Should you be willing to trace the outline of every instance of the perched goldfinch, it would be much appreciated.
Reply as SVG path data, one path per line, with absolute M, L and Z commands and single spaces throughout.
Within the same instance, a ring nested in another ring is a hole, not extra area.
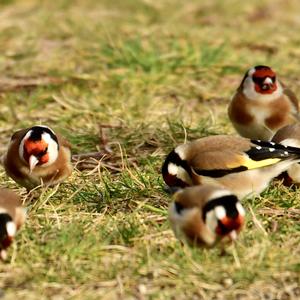
M 61 182 L 69 176 L 72 172 L 70 144 L 64 139 L 53 132 L 53 130 L 46 126 L 39 125 L 29 128 L 20 130 L 14 133 L 12 137 L 6 154 L 3 159 L 3 163 L 7 174 L 19 184 L 25 187 L 29 190 L 41 184 L 49 185 L 53 185 Z
M 260 194 L 268 185 L 271 180 L 289 168 L 294 163 L 300 161 L 300 149 L 286 146 L 272 142 L 256 140 L 250 140 L 245 138 L 232 136 L 220 135 L 214 136 L 206 137 L 177 146 L 167 157 L 162 167 L 162 173 L 164 180 L 168 186 L 184 187 L 209 183 L 219 184 L 230 190 L 241 199 L 253 193 Z
M 25 211 L 22 207 L 20 197 L 13 192 L 7 189 L 2 189 L 0 192 L 0 258 L 4 260 L 6 259 L 6 249 L 10 246 L 17 231 L 25 221 L 26 216 Z
M 300 148 L 300 123 L 296 123 L 298 124 L 288 125 L 280 129 L 274 136 L 272 140 L 274 142 L 282 144 L 282 145 L 296 147 Z M 299 185 L 300 183 L 300 165 L 299 163 L 295 163 L 283 174 L 282 174 L 284 181 L 285 184 L 288 185 L 294 184 Z
M 292 91 L 284 87 L 281 82 L 277 79 L 275 72 L 268 66 L 257 66 L 247 71 L 240 85 L 232 99 L 228 109 L 228 115 L 234 127 L 239 134 L 244 137 L 253 139 L 270 140 L 277 130 L 289 124 L 293 124 L 300 120 L 299 114 L 298 100 Z
M 222 187 L 208 184 L 185 188 L 180 190 L 174 194 L 174 202 L 170 204 L 169 213 L 169 217 L 173 231 L 178 238 L 186 241 L 190 244 L 197 246 L 206 246 L 211 247 L 226 237 L 235 240 L 244 222 L 245 211 L 238 199 L 232 192 Z

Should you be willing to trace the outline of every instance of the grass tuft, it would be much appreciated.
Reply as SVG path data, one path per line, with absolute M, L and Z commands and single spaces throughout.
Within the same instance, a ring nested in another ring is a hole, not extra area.
M 219 1 L 154 1 L 76 1 L 64 0 L 39 2 L 35 0 L 21 1 L 1 1 L 0 22 L 0 152 L 4 153 L 11 135 L 16 129 L 37 124 L 47 124 L 63 135 L 73 144 L 73 154 L 105 150 L 99 129 L 105 128 L 106 137 L 113 154 L 109 160 L 92 161 L 88 170 L 75 170 L 72 176 L 58 187 L 36 190 L 30 201 L 24 189 L 19 187 L 0 170 L 1 186 L 12 188 L 21 194 L 28 207 L 28 219 L 9 252 L 10 261 L 0 264 L 0 297 L 7 299 L 237 299 L 299 299 L 299 270 L 300 238 L 299 211 L 299 190 L 286 188 L 279 182 L 275 182 L 259 197 L 253 197 L 244 201 L 247 212 L 247 223 L 236 245 L 228 247 L 226 255 L 220 256 L 220 249 L 193 249 L 183 245 L 173 236 L 167 217 L 168 206 L 171 200 L 164 190 L 164 184 L 160 174 L 162 162 L 169 151 L 179 143 L 210 135 L 235 133 L 225 114 L 228 102 L 248 68 L 258 64 L 271 65 L 285 84 L 292 87 L 296 94 L 300 91 L 298 66 L 299 62 L 299 3 L 295 1 L 278 1 L 256 0 L 245 3 L 237 0 Z

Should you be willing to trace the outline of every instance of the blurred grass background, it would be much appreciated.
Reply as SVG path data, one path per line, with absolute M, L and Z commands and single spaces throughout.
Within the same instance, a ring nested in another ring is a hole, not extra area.
M 235 299 L 299 299 L 300 295 L 300 254 L 299 191 L 285 188 L 279 184 L 274 184 L 261 196 L 243 201 L 248 212 L 247 224 L 237 244 L 228 248 L 226 256 L 220 256 L 220 249 L 204 250 L 192 249 L 181 245 L 173 236 L 167 220 L 167 209 L 170 199 L 163 191 L 163 182 L 159 175 L 162 162 L 169 150 L 179 143 L 211 134 L 234 133 L 226 114 L 226 106 L 248 67 L 259 64 L 270 65 L 276 70 L 280 78 L 298 94 L 300 89 L 299 77 L 300 41 L 300 3 L 296 0 L 213 1 L 151 0 L 17 1 L 1 0 L 0 6 L 0 150 L 3 154 L 11 135 L 16 129 L 41 123 L 50 126 L 67 137 L 73 145 L 73 153 L 79 153 L 102 150 L 99 127 L 106 127 L 106 135 L 113 154 L 111 158 L 85 171 L 76 170 L 70 179 L 55 189 L 40 189 L 40 197 L 34 201 L 29 201 L 24 189 L 19 187 L 6 176 L 2 168 L 0 176 L 1 187 L 11 187 L 22 195 L 28 206 L 28 219 L 10 253 L 10 262 L 0 265 L 0 296 L 6 299 Z

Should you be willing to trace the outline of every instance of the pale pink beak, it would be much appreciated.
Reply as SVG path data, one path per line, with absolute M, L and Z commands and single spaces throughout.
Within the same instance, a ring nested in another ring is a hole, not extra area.
M 230 241 L 235 241 L 237 238 L 237 232 L 234 230 L 229 233 L 229 238 L 232 240 Z
M 268 90 L 272 88 L 273 86 L 273 82 L 271 78 L 270 77 L 266 77 L 263 83 L 262 88 L 264 90 Z
M 36 156 L 32 155 L 29 157 L 29 163 L 30 173 L 32 172 L 35 167 L 38 163 L 39 161 Z
M 4 262 L 7 258 L 7 254 L 6 250 L 2 249 L 0 251 L 0 257 Z
M 265 84 L 269 84 L 269 85 L 273 84 L 273 82 L 271 78 L 270 77 L 266 77 L 263 83 Z

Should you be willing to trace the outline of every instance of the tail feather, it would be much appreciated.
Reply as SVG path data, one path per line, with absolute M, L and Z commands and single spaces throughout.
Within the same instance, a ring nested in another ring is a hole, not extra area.
M 295 159 L 300 158 L 300 148 L 288 146 L 272 142 L 267 141 L 255 140 L 251 140 L 252 144 L 258 145 L 256 147 L 252 147 L 251 149 L 246 152 L 249 156 L 252 159 L 257 161 L 267 159 L 274 158 L 278 158 L 282 160 L 285 159 Z

